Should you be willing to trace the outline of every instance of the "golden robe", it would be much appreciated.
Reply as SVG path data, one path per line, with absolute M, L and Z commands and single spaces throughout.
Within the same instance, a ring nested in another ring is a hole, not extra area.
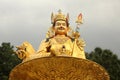
M 41 54 L 41 57 L 48 56 L 52 55 L 61 56 L 61 55 L 74 57 L 81 58 L 85 59 L 84 46 L 85 44 L 83 40 L 81 39 L 77 40 L 79 39 L 75 40 L 77 39 L 71 39 L 67 37 L 61 37 L 63 38 L 58 37 L 60 38 L 55 37 L 47 40 L 42 41 L 40 46 L 37 52 L 39 54 Z

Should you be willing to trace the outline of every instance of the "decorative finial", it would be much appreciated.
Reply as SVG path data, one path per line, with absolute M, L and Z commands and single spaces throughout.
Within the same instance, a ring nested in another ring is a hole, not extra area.
M 76 23 L 78 24 L 82 24 L 83 22 L 82 17 L 82 13 L 80 13 L 77 18 Z
M 58 12 L 60 15 L 62 13 L 61 9 L 59 9 Z
M 80 24 L 83 24 L 82 15 L 82 13 L 80 13 L 77 18 L 76 22 L 77 24 L 76 28 L 76 32 L 80 32 L 79 31 Z
M 54 21 L 54 15 L 52 11 L 51 16 L 51 22 L 53 25 Z

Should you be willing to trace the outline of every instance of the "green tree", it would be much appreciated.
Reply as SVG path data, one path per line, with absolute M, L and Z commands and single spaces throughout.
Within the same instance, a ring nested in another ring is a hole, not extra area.
M 13 45 L 12 47 L 10 43 L 2 43 L 0 47 L 0 80 L 8 80 L 9 74 L 10 72 L 13 68 L 14 67 L 19 63 L 22 61 L 16 57 L 18 56 L 15 54 L 14 53 L 13 47 L 14 49 Z
M 87 58 L 88 59 L 94 61 L 98 63 L 104 67 L 106 69 L 110 76 L 110 80 L 120 80 L 120 61 L 115 53 L 114 55 L 112 51 L 111 53 L 111 51 L 107 49 L 103 50 L 100 48 L 98 47 L 93 50 L 95 51 L 92 51 L 92 52 L 88 54 L 87 52 L 87 56 L 86 54 Z

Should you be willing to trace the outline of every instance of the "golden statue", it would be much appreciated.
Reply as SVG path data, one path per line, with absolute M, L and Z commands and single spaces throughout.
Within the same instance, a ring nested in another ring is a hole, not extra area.
M 9 80 L 51 80 L 110 80 L 108 74 L 104 68 L 98 64 L 92 61 L 86 59 L 85 55 L 84 50 L 85 43 L 83 39 L 80 38 L 79 28 L 82 23 L 82 14 L 80 14 L 77 18 L 76 22 L 77 24 L 76 31 L 73 31 L 70 26 L 69 23 L 69 15 L 65 16 L 66 15 L 62 14 L 61 10 L 59 10 L 58 14 L 54 15 L 52 12 L 51 16 L 51 20 L 52 26 L 48 31 L 46 35 L 46 39 L 42 41 L 38 50 L 39 51 L 35 51 L 31 44 L 27 42 L 22 42 L 24 43 L 17 47 L 16 53 L 20 59 L 23 59 L 23 63 L 21 63 L 14 68 L 10 73 L 9 78 Z
M 27 61 L 32 59 L 37 58 L 48 56 L 67 56 L 81 58 L 85 59 L 85 55 L 84 50 L 85 43 L 83 39 L 80 38 L 80 35 L 78 31 L 76 31 L 76 32 L 72 30 L 69 24 L 69 15 L 68 13 L 66 17 L 64 14 L 63 15 L 60 9 L 58 12 L 58 14 L 54 15 L 52 12 L 51 16 L 51 20 L 52 26 L 48 31 L 46 35 L 46 39 L 42 41 L 38 50 L 39 51 L 35 51 L 31 44 L 27 42 L 23 42 L 23 44 L 18 47 L 17 46 L 17 50 L 16 52 L 21 60 L 22 59 L 24 60 L 22 61 Z M 77 21 L 75 22 L 79 24 L 82 23 L 82 17 L 81 13 L 78 17 Z

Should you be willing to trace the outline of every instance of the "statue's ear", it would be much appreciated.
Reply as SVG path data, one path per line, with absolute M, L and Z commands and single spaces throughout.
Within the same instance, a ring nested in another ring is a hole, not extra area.
M 52 25 L 51 30 L 54 31 L 55 29 L 54 25 L 53 27 Z

